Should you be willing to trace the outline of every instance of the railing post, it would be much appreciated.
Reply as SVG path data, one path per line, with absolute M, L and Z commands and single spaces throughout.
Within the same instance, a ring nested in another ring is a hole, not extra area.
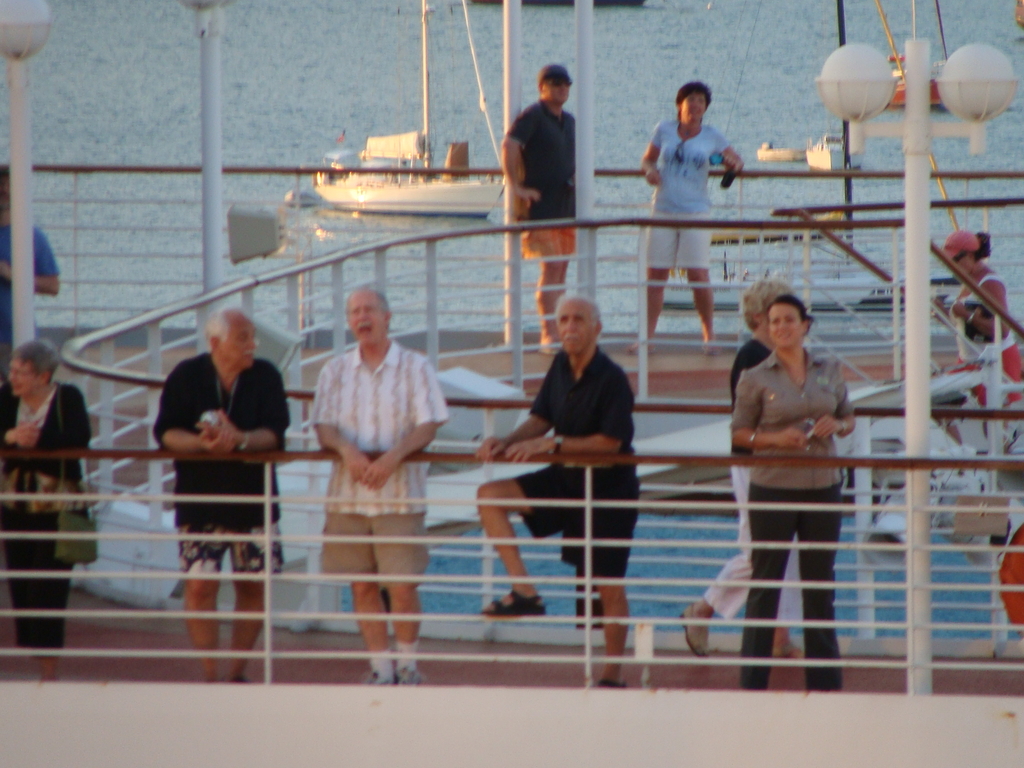
M 79 174 L 73 172 L 72 195 L 72 267 L 71 271 L 73 312 L 72 326 L 75 334 L 80 333 L 79 318 L 80 297 L 79 276 L 79 198 L 78 194 Z
M 596 302 L 597 279 L 596 230 L 592 228 L 582 228 L 577 230 L 577 271 L 578 289 L 581 294 Z
M 426 348 L 427 356 L 435 370 L 438 368 L 439 350 L 439 322 L 437 260 L 437 243 L 433 240 L 425 242 L 426 300 Z
M 109 448 L 113 448 L 114 416 L 114 382 L 109 379 L 101 379 L 99 387 L 100 401 L 99 435 L 98 446 Z M 106 459 L 99 462 L 99 471 L 100 481 L 103 489 L 108 491 L 113 488 L 113 460 Z M 113 339 L 105 339 L 100 346 L 101 363 L 106 366 L 113 366 L 115 362 L 115 345 Z
M 255 301 L 254 290 L 250 288 L 242 290 L 240 298 L 242 311 L 250 318 L 254 317 L 255 307 Z
M 160 375 L 162 371 L 162 335 L 159 321 L 147 325 L 147 372 L 152 375 Z M 146 388 L 147 410 L 147 443 L 149 447 L 155 449 L 159 447 L 151 429 L 156 420 L 159 410 L 160 388 Z M 147 466 L 148 476 L 148 492 L 155 496 L 163 493 L 164 461 L 149 461 Z M 151 530 L 162 530 L 163 502 L 153 500 L 149 504 L 149 525 Z M 155 600 L 160 598 L 162 590 L 159 581 L 153 580 L 148 582 L 150 598 Z M 150 555 L 150 562 L 158 562 L 157 551 L 158 543 L 151 540 L 145 543 Z
M 374 277 L 376 285 L 376 289 L 382 293 L 386 293 L 387 283 L 387 248 L 380 248 L 374 251 Z
M 931 594 L 928 586 L 931 576 L 931 564 L 930 551 L 931 516 L 927 509 L 930 487 L 930 472 L 919 470 L 906 472 L 907 536 L 906 572 L 907 616 L 908 623 L 907 638 L 908 668 L 907 673 L 907 693 L 913 695 L 928 695 L 932 693 L 932 654 L 931 631 Z
M 859 548 L 856 552 L 857 606 L 857 620 L 867 626 L 858 627 L 857 636 L 863 639 L 870 639 L 876 636 L 874 625 L 876 614 L 874 606 L 874 572 L 867 561 L 867 553 Z M 854 471 L 856 541 L 862 545 L 867 541 L 872 518 L 870 506 L 872 502 L 872 470 L 867 467 L 858 467 Z M 853 453 L 857 456 L 868 456 L 871 452 L 871 419 L 867 417 L 858 417 L 853 435 L 854 446 Z
M 522 389 L 524 375 L 523 352 L 522 297 L 523 293 L 522 276 L 522 263 L 520 243 L 520 234 L 516 232 L 507 232 L 504 237 L 504 343 L 512 349 L 512 385 Z
M 272 600 L 273 548 L 274 535 L 273 526 L 273 462 L 264 462 L 264 567 L 263 571 L 264 587 L 264 685 L 272 684 L 273 627 L 272 618 Z
M 592 688 L 593 678 L 592 669 L 593 647 L 592 631 L 593 627 L 593 516 L 593 467 L 589 465 L 585 467 L 584 512 L 584 629 L 584 661 L 585 665 L 584 678 L 585 688 Z M 607 646 L 604 653 L 608 653 Z
M 496 553 L 493 545 L 488 538 L 482 536 L 481 561 L 482 593 L 481 610 L 497 597 L 497 592 L 494 588 L 494 582 Z M 485 408 L 483 416 L 483 440 L 495 435 L 495 411 L 491 408 Z M 495 636 L 495 622 L 484 622 L 483 637 L 484 641 L 492 641 Z M 483 464 L 483 475 L 485 483 L 493 479 L 493 464 L 488 462 Z
M 898 230 L 894 229 L 892 233 L 892 281 L 891 285 L 892 301 L 893 369 L 893 380 L 902 380 L 902 346 L 901 342 L 902 326 L 903 295 L 901 289 L 900 266 L 900 247 Z
M 344 351 L 346 338 L 347 320 L 344 275 L 344 261 L 331 264 L 332 306 L 332 347 L 335 354 L 340 354 Z
M 638 290 L 637 314 L 638 330 L 637 343 L 638 371 L 637 376 L 638 400 L 643 401 L 649 399 L 649 364 L 648 311 L 648 258 L 647 249 L 644 245 L 645 228 L 641 228 L 639 254 L 637 262 L 638 268 L 637 280 Z
M 997 314 L 994 319 L 993 343 L 986 345 L 984 351 L 985 362 L 987 407 L 992 408 L 1002 408 L 1004 403 L 1004 392 L 1002 362 L 1002 327 L 1001 320 Z M 986 422 L 989 442 L 989 455 L 995 457 L 1003 455 L 1004 449 L 1003 423 L 1001 419 L 993 419 Z M 992 470 L 988 473 L 989 489 L 993 490 L 997 487 L 996 480 L 997 472 Z
M 812 308 L 811 291 L 811 287 L 813 283 L 811 251 L 811 240 L 812 234 L 810 230 L 804 230 L 803 235 L 803 269 L 804 285 L 802 297 L 809 312 Z
M 301 335 L 301 289 L 299 275 L 292 274 L 286 279 L 287 313 L 287 326 L 290 331 Z M 297 388 L 302 386 L 302 375 L 301 370 L 302 358 L 301 350 L 293 357 L 288 366 L 286 380 L 289 387 Z M 292 400 L 289 404 L 290 420 L 292 425 L 296 425 L 301 429 L 302 421 L 302 401 Z

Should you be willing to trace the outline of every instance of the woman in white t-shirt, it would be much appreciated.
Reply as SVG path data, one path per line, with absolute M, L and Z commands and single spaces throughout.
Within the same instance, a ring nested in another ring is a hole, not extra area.
M 703 82 L 693 81 L 681 87 L 676 95 L 677 119 L 663 121 L 658 124 L 642 158 L 641 167 L 647 182 L 655 187 L 652 216 L 681 220 L 706 218 L 710 205 L 707 189 L 708 172 L 712 164 L 721 163 L 730 171 L 739 172 L 743 167 L 743 161 L 720 132 L 712 127 L 703 125 L 703 117 L 711 102 L 711 91 Z M 685 269 L 689 283 L 702 285 L 693 287 L 694 302 L 701 321 L 705 353 L 714 354 L 713 294 L 709 284 L 710 248 L 711 230 L 703 229 L 653 227 L 646 230 L 641 239 L 641 246 L 647 257 L 648 339 L 653 337 L 664 300 L 665 282 L 671 269 Z

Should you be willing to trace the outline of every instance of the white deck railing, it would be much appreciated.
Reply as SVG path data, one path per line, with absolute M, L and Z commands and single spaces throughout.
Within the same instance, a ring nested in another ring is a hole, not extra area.
M 976 515 L 979 506 L 936 498 L 927 506 L 911 506 L 896 496 L 881 504 L 855 493 L 836 509 L 845 515 L 839 544 L 778 544 L 790 549 L 833 547 L 837 550 L 836 627 L 840 635 L 844 669 L 902 670 L 909 676 L 940 670 L 1024 672 L 1024 652 L 1007 627 L 998 591 L 1024 588 L 999 586 L 995 568 L 1006 547 L 982 537 L 958 538 L 949 527 L 950 514 Z M 179 658 L 247 656 L 262 663 L 265 682 L 275 681 L 275 666 L 283 661 L 365 660 L 367 652 L 290 642 L 286 648 L 275 647 L 273 627 L 354 631 L 356 620 L 372 616 L 354 613 L 344 587 L 351 577 L 323 574 L 318 568 L 324 497 L 312 493 L 214 498 L 222 501 L 248 499 L 262 503 L 268 520 L 273 501 L 282 502 L 282 533 L 252 537 L 266 547 L 275 538 L 285 546 L 284 573 L 204 574 L 201 579 L 262 581 L 266 588 L 265 610 L 233 616 L 263 621 L 263 646 L 250 653 L 193 651 L 180 647 L 134 647 L 129 643 L 154 625 L 203 615 L 183 610 L 173 594 L 181 575 L 176 566 L 177 533 L 170 525 L 156 531 L 139 520 L 133 529 L 124 512 L 126 505 L 172 504 L 170 494 L 90 495 L 87 501 L 101 505 L 100 561 L 73 573 L 80 587 L 98 594 L 116 594 L 128 582 L 147 582 L 153 595 L 165 595 L 148 608 L 105 606 L 69 609 L 65 614 L 71 623 L 132 625 L 108 644 L 53 651 L 56 656 L 100 659 L 143 658 L 158 661 Z M 436 526 L 422 541 L 430 546 L 433 564 L 423 577 L 386 577 L 387 581 L 417 580 L 424 600 L 423 637 L 453 640 L 524 643 L 514 651 L 463 643 L 418 654 L 429 665 L 487 662 L 566 665 L 580 669 L 580 679 L 589 684 L 592 665 L 604 661 L 600 633 L 586 631 L 600 623 L 588 599 L 577 616 L 576 601 L 602 581 L 588 571 L 579 579 L 557 561 L 562 541 L 520 538 L 532 576 L 549 607 L 549 615 L 504 622 L 484 620 L 479 607 L 508 589 L 508 580 L 494 565 L 493 543 L 473 533 L 446 533 Z M 742 619 L 710 619 L 712 655 L 704 659 L 685 653 L 680 609 L 703 594 L 724 560 L 736 553 L 734 502 L 681 500 L 696 487 L 663 481 L 644 485 L 645 495 L 677 494 L 681 499 L 640 501 L 642 517 L 633 540 L 630 569 L 625 582 L 631 605 L 631 638 L 641 635 L 625 659 L 630 679 L 658 680 L 658 669 L 690 665 L 735 666 Z M 1002 459 L 965 461 L 849 457 L 815 462 L 894 472 L 913 469 L 1023 472 L 1024 461 Z M 899 517 L 924 514 L 933 520 L 931 541 L 881 541 L 870 521 L 880 514 Z M 698 465 L 724 472 L 734 457 L 637 456 L 645 477 L 653 469 Z M 459 518 L 466 499 L 426 498 L 435 519 Z M 930 635 L 933 652 L 925 661 L 912 655 L 908 638 L 923 630 Z M 903 564 L 923 552 L 930 561 L 929 577 L 922 581 Z M 446 465 L 471 463 L 472 455 L 425 453 L 423 457 Z M 270 456 L 304 462 L 324 460 L 329 455 L 320 452 Z M 1011 502 L 1011 511 L 1020 508 L 1019 493 L 993 495 L 993 507 Z M 4 578 L 49 578 L 49 572 L 7 570 Z M 30 648 L 0 648 L 0 657 L 25 657 L 37 652 Z M 55 534 L 2 533 L 0 539 L 55 538 Z M 780 667 L 832 662 L 773 660 Z M 140 546 L 151 554 L 143 560 L 124 555 Z M 587 519 L 602 502 L 581 504 Z M 0 617 L 42 614 L 4 609 Z M 562 650 L 537 650 L 536 643 L 560 646 Z M 702 485 L 699 491 L 726 491 L 715 485 Z M 5 502 L 24 498 L 9 493 L 0 497 Z M 104 459 L 129 455 L 102 452 Z M 135 459 L 146 460 L 146 452 L 134 452 Z M 589 535 L 578 542 L 589 549 Z M 219 615 L 232 617 L 229 605 Z M 394 620 L 402 615 L 373 615 Z M 790 623 L 796 633 L 804 623 Z

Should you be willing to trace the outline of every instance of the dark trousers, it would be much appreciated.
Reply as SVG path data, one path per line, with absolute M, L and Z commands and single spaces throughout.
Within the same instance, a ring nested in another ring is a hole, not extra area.
M 786 549 L 758 549 L 757 542 L 789 542 L 795 533 L 800 542 L 838 542 L 842 513 L 798 510 L 751 510 L 749 514 L 752 539 L 752 580 L 782 580 L 790 551 Z M 779 588 L 755 587 L 749 590 L 746 612 L 747 620 L 763 620 L 763 624 L 745 627 L 743 631 L 741 656 L 751 658 L 767 658 L 772 656 L 774 628 L 768 621 L 776 618 L 780 592 Z M 750 484 L 750 502 L 837 503 L 841 502 L 841 489 L 839 485 L 818 489 L 802 490 L 769 488 Z M 799 550 L 801 581 L 834 582 L 835 550 L 831 549 Z M 804 621 L 834 621 L 834 588 L 803 588 L 802 593 Z M 838 659 L 839 651 L 835 629 L 807 627 L 804 631 L 805 653 L 808 659 Z M 811 690 L 839 690 L 843 684 L 840 667 L 807 667 L 805 671 L 806 689 Z M 746 689 L 767 689 L 771 667 L 749 665 L 741 668 L 741 686 Z
M 28 610 L 50 609 L 61 610 L 66 608 L 70 589 L 70 578 L 63 577 L 40 579 L 10 578 L 8 582 L 13 608 Z M 51 539 L 42 540 L 4 539 L 4 546 L 7 569 L 22 571 L 52 571 L 69 572 L 73 566 L 54 559 L 55 541 Z M 64 646 L 65 624 L 64 618 L 15 617 L 17 646 L 40 648 L 59 648 Z M 0 512 L 0 526 L 6 532 L 48 532 L 57 530 L 57 513 L 28 513 L 2 508 Z

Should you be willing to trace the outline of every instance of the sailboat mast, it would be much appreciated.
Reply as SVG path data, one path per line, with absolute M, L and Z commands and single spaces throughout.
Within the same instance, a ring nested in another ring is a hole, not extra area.
M 845 9 L 844 0 L 837 0 L 838 43 L 841 47 L 847 43 Z M 843 121 L 842 132 L 843 156 L 843 164 L 844 170 L 850 170 L 851 162 L 849 146 L 849 121 Z M 844 198 L 847 205 L 852 204 L 852 179 L 849 175 L 844 178 Z M 852 218 L 852 214 L 848 214 L 848 218 Z
M 424 146 L 424 161 L 426 165 L 430 164 L 431 153 L 430 130 L 430 101 L 428 48 L 429 44 L 428 31 L 428 17 L 429 11 L 427 0 L 422 0 L 421 11 L 422 62 L 421 60 L 422 80 L 423 126 Z

